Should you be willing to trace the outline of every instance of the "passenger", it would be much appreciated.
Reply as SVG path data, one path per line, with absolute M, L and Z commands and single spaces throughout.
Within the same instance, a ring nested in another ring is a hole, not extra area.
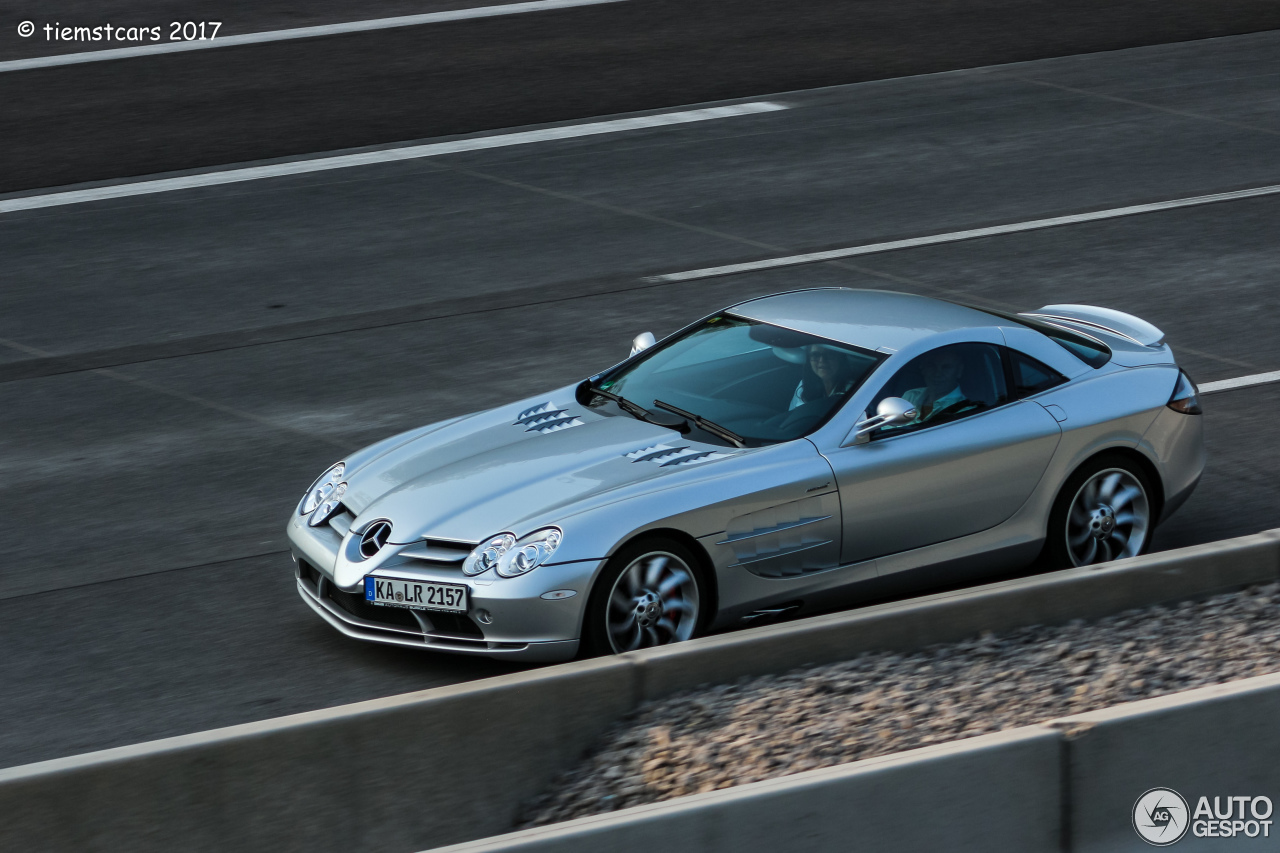
M 917 417 L 910 423 L 922 423 L 946 410 L 956 411 L 968 402 L 960 384 L 964 371 L 964 361 L 958 353 L 949 349 L 943 349 L 920 357 L 920 370 L 926 386 L 905 391 L 903 398 L 916 407 Z
M 793 410 L 806 403 L 819 399 L 837 397 L 845 393 L 852 387 L 855 377 L 855 368 L 850 357 L 836 348 L 820 344 L 807 346 L 806 368 L 802 379 L 795 391 L 788 408 Z

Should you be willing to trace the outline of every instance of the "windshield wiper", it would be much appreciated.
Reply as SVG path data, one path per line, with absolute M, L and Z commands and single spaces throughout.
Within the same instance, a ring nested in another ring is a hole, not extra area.
M 731 442 L 738 447 L 746 447 L 746 442 L 741 436 L 714 422 L 699 415 L 688 412 L 673 405 L 654 399 L 654 406 L 673 413 L 692 422 L 702 429 Z
M 615 403 L 624 411 L 643 421 L 660 426 L 671 428 L 675 426 L 666 416 L 655 416 L 654 413 L 643 407 L 612 392 L 588 383 L 587 388 L 588 398 L 596 396 L 602 397 Z

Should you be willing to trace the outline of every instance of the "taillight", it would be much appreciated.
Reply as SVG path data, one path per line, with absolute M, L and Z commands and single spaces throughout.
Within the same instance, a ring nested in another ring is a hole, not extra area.
M 1194 415 L 1202 414 L 1202 408 L 1198 396 L 1198 390 L 1195 384 L 1185 372 L 1180 369 L 1178 380 L 1172 395 L 1168 403 L 1168 407 L 1183 414 Z

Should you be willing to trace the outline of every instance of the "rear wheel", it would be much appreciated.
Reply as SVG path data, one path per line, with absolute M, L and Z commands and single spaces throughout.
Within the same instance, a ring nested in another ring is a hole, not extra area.
M 696 635 L 700 627 L 704 596 L 696 559 L 685 546 L 673 540 L 653 538 L 628 545 L 612 557 L 594 586 L 588 605 L 583 633 L 584 651 L 589 655 L 613 654 L 683 641 Z
M 1154 527 L 1152 512 L 1151 487 L 1146 476 L 1136 464 L 1121 456 L 1106 455 L 1092 460 L 1076 471 L 1063 487 L 1050 516 L 1047 547 L 1054 567 L 1079 567 L 1136 556 L 1147 550 Z

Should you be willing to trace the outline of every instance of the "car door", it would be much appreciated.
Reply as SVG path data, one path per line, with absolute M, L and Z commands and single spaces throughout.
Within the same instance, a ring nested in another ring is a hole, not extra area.
M 1003 348 L 987 343 L 956 343 L 932 349 L 907 363 L 883 385 L 867 407 L 872 412 L 880 400 L 890 396 L 905 398 L 919 410 L 916 420 L 906 425 L 873 431 L 868 442 L 824 451 L 834 471 L 840 496 L 843 527 L 841 562 L 846 564 L 910 550 L 983 531 L 1006 521 L 1027 501 L 1049 463 L 1060 438 L 1059 423 L 1040 404 L 1010 399 Z

